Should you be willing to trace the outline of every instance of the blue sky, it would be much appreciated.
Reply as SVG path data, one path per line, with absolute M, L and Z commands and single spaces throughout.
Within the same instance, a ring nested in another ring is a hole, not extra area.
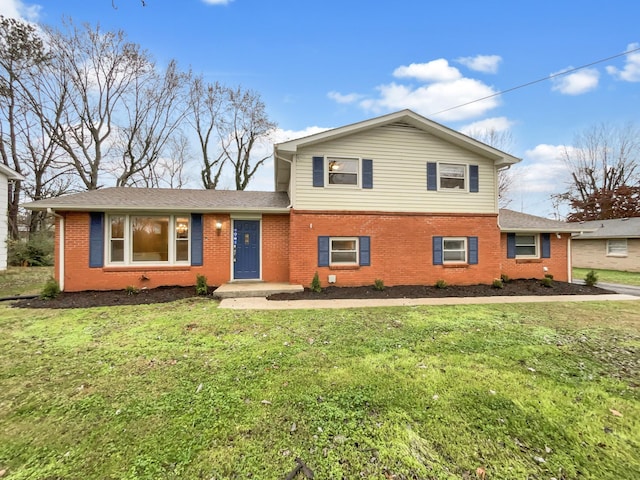
M 583 0 L 522 2 L 488 1 L 433 2 L 425 0 L 397 0 L 393 2 L 362 0 L 325 0 L 321 2 L 294 0 L 146 0 L 143 8 L 139 0 L 112 0 L 80 0 L 41 0 L 37 2 L 0 0 L 0 15 L 17 16 L 57 26 L 64 15 L 78 22 L 100 23 L 104 29 L 123 29 L 131 40 L 144 46 L 161 64 L 175 58 L 183 68 L 191 68 L 209 80 L 256 90 L 266 103 L 268 113 L 280 126 L 275 138 L 281 140 L 322 128 L 337 127 L 407 107 L 436 121 L 463 132 L 487 127 L 509 131 L 513 140 L 510 152 L 524 160 L 515 167 L 510 208 L 548 217 L 554 212 L 548 195 L 562 191 L 567 174 L 557 155 L 564 145 L 570 145 L 576 133 L 601 122 L 620 124 L 631 121 L 640 124 L 640 51 L 464 107 L 434 115 L 444 109 L 640 47 L 640 2 Z M 255 189 L 272 189 L 272 166 L 268 166 L 251 186 Z

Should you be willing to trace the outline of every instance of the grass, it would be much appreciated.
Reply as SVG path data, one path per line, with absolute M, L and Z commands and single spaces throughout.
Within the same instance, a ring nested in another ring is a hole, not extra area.
M 614 270 L 593 269 L 598 276 L 598 282 L 612 283 L 628 285 L 640 286 L 640 273 Z M 587 274 L 591 269 L 573 268 L 573 278 L 583 280 Z
M 53 267 L 10 267 L 5 271 L 0 271 L 0 297 L 4 297 L 20 295 L 39 294 L 47 280 L 53 275 Z
M 0 466 L 10 479 L 284 479 L 301 457 L 318 479 L 367 478 L 425 479 L 476 478 L 476 469 L 485 469 L 487 479 L 640 479 L 640 357 L 640 322 L 637 302 L 611 302 L 431 307 L 312 311 L 255 312 L 218 310 L 215 301 L 196 298 L 161 305 L 63 310 L 19 310 L 0 305 Z

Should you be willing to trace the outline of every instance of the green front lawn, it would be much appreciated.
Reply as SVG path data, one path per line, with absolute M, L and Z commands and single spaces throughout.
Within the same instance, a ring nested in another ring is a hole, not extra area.
M 640 479 L 640 321 L 637 302 L 611 302 L 260 312 L 218 310 L 215 301 L 196 298 L 167 304 L 75 310 L 22 310 L 0 305 L 0 465 L 9 479 L 282 479 L 296 467 L 295 457 L 300 457 L 320 479 L 364 478 L 429 479 L 481 478 L 483 470 L 487 479 Z
M 640 286 L 640 273 L 612 270 L 592 269 L 597 273 L 599 282 L 611 283 Z M 573 268 L 573 278 L 583 280 L 587 274 L 591 269 Z
M 40 294 L 46 282 L 53 274 L 53 267 L 10 267 L 5 271 L 0 271 L 0 297 L 33 294 Z

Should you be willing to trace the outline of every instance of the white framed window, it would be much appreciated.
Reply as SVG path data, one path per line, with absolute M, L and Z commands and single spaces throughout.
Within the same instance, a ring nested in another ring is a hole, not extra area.
M 332 186 L 352 186 L 356 187 L 360 185 L 360 158 L 336 157 L 325 157 L 326 166 L 325 170 L 327 173 L 326 184 Z
M 442 240 L 443 243 L 442 248 L 442 254 L 443 252 L 442 260 L 444 264 L 451 263 L 467 263 L 467 237 L 444 237 Z
M 329 254 L 330 265 L 359 265 L 359 237 L 332 237 L 329 241 Z
M 515 234 L 515 240 L 516 258 L 539 258 L 539 236 L 535 234 Z
M 179 215 L 125 215 L 108 215 L 106 233 L 108 238 L 105 243 L 107 250 L 107 263 L 113 265 L 154 264 L 188 264 L 190 260 L 190 217 Z
M 611 256 L 626 257 L 628 252 L 627 249 L 627 239 L 608 239 L 607 242 L 607 256 Z
M 438 173 L 439 189 L 444 190 L 454 189 L 457 190 L 467 190 L 467 166 L 463 164 L 443 163 L 438 163 Z

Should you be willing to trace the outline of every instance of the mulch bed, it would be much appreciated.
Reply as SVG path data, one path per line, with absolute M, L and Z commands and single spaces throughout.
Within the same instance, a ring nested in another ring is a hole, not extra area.
M 601 288 L 554 281 L 551 287 L 543 286 L 540 280 L 531 279 L 511 280 L 501 289 L 489 285 L 449 286 L 440 289 L 433 286 L 400 286 L 386 287 L 383 291 L 375 290 L 373 286 L 359 287 L 339 287 L 331 286 L 318 293 L 306 289 L 302 292 L 271 295 L 268 300 L 332 299 L 407 298 L 469 297 L 498 296 L 532 296 L 555 295 L 594 295 L 615 293 Z M 129 293 L 125 290 L 107 291 L 64 292 L 54 299 L 46 300 L 38 298 L 18 300 L 12 306 L 20 308 L 84 308 L 102 306 L 152 304 L 169 302 L 196 296 L 195 287 L 163 287 L 141 290 L 136 293 Z M 214 288 L 210 288 L 209 298 L 215 295 Z

